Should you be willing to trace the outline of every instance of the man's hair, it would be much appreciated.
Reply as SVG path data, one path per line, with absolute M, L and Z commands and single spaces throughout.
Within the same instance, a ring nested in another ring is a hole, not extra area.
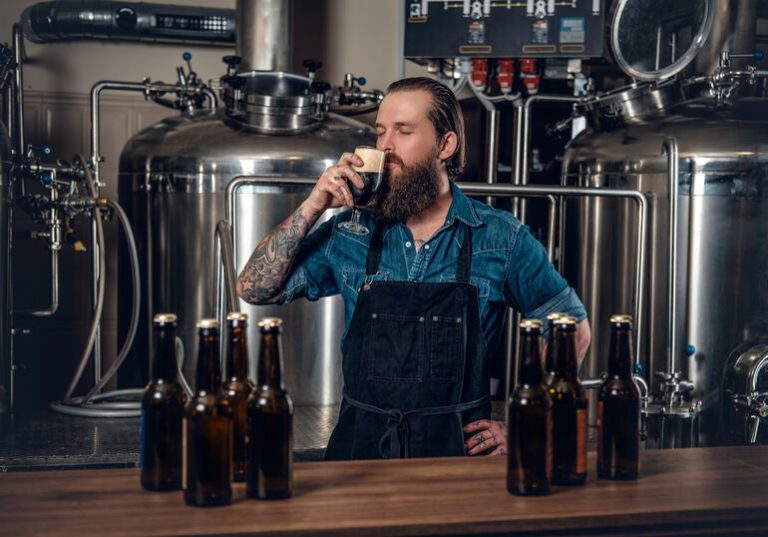
M 446 167 L 449 178 L 453 180 L 460 176 L 465 166 L 465 159 L 466 145 L 464 131 L 464 121 L 460 106 L 452 90 L 442 83 L 434 79 L 423 77 L 413 77 L 404 79 L 391 83 L 387 90 L 387 94 L 403 91 L 425 91 L 431 96 L 431 105 L 427 112 L 427 116 L 436 131 L 438 143 L 449 130 L 455 132 L 457 139 L 457 147 L 454 153 L 446 161 Z

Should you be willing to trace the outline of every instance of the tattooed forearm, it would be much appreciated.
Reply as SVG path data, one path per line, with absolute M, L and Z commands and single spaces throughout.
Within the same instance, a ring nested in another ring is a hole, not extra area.
M 301 206 L 289 217 L 275 228 L 258 244 L 237 280 L 237 288 L 239 296 L 248 303 L 261 304 L 278 303 L 282 301 L 284 294 L 284 286 L 289 275 L 291 266 L 298 252 L 300 243 L 314 223 L 317 217 L 306 217 Z

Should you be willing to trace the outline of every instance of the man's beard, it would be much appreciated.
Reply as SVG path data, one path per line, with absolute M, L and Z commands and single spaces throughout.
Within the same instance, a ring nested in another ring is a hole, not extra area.
M 383 183 L 376 195 L 372 207 L 374 214 L 382 220 L 392 222 L 404 222 L 410 217 L 420 213 L 434 204 L 438 197 L 440 186 L 440 178 L 437 168 L 436 154 L 432 154 L 422 161 L 406 166 L 398 156 L 389 156 L 391 160 L 400 164 L 401 172 L 400 177 L 392 180 L 388 172 Z

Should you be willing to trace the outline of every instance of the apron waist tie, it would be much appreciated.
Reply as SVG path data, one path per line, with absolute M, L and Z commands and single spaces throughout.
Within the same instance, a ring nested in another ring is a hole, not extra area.
M 404 444 L 403 457 L 410 458 L 408 417 L 413 416 L 428 416 L 452 413 L 461 413 L 478 407 L 490 401 L 490 396 L 486 395 L 470 402 L 441 406 L 420 408 L 404 412 L 398 409 L 384 409 L 358 401 L 344 394 L 344 398 L 352 406 L 362 410 L 386 416 L 386 431 L 382 436 L 379 442 L 379 453 L 384 458 L 391 458 L 394 453 L 396 458 L 400 458 L 401 449 Z M 389 449 L 387 454 L 385 447 L 389 442 Z

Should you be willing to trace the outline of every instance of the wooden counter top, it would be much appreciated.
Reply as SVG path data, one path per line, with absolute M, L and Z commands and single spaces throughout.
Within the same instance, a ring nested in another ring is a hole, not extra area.
M 26 535 L 360 535 L 511 534 L 518 535 L 631 535 L 717 535 L 768 535 L 768 447 L 709 448 L 642 452 L 640 481 L 634 482 L 596 481 L 594 453 L 590 454 L 588 483 L 585 487 L 570 488 L 558 487 L 549 497 L 525 498 L 509 495 L 505 489 L 506 457 L 303 463 L 295 466 L 295 498 L 268 502 L 245 499 L 244 485 L 236 484 L 234 504 L 225 507 L 201 509 L 184 506 L 180 492 L 150 493 L 140 489 L 138 469 L 51 471 L 0 474 L 0 534 L 5 536 Z

